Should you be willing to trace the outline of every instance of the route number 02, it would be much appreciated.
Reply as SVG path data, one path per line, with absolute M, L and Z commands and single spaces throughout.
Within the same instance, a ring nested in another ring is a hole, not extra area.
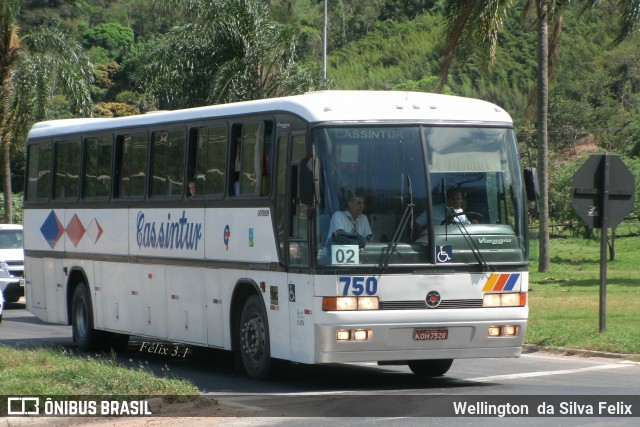
M 335 265 L 336 264 L 352 264 L 356 265 L 359 264 L 359 245 L 331 245 L 331 263 Z
M 347 295 L 351 294 L 357 296 L 364 294 L 367 295 L 375 295 L 377 292 L 378 283 L 376 277 L 370 276 L 343 276 L 338 278 L 338 280 L 343 286 L 342 295 Z

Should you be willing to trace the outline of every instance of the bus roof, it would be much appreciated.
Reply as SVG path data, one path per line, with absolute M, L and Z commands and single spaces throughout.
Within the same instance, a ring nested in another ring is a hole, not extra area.
M 127 127 L 144 126 L 258 113 L 292 113 L 311 123 L 326 122 L 359 122 L 406 121 L 436 123 L 459 123 L 512 124 L 511 117 L 501 108 L 488 102 L 475 99 L 419 92 L 391 91 L 318 91 L 300 95 L 209 106 L 115 118 L 92 118 L 53 120 L 35 124 L 29 134 L 29 139 L 55 135 L 103 131 Z

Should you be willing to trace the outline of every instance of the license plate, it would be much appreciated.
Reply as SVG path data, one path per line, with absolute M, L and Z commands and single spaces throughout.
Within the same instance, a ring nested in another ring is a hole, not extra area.
M 444 328 L 442 329 L 414 329 L 413 338 L 415 340 L 444 340 L 448 339 L 448 329 Z

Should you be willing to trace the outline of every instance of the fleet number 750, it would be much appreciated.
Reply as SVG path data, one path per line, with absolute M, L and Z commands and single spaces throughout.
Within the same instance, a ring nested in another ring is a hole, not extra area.
M 370 276 L 343 276 L 338 278 L 339 282 L 343 284 L 343 288 L 342 295 L 347 295 L 351 294 L 357 296 L 364 294 L 367 295 L 375 295 L 377 292 L 378 283 L 376 277 Z

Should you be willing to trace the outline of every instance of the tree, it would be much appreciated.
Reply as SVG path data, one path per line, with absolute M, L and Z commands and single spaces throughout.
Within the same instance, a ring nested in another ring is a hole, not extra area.
M 124 54 L 126 54 L 134 43 L 134 35 L 133 30 L 114 22 L 110 22 L 100 24 L 85 31 L 83 35 L 83 44 L 85 48 L 89 49 L 93 47 L 99 47 L 106 50 L 109 56 L 109 59 L 119 61 Z
M 323 82 L 320 70 L 307 67 L 297 62 L 297 40 L 291 28 L 271 21 L 268 6 L 260 0 L 182 0 L 178 1 L 156 0 L 157 7 L 182 10 L 188 24 L 173 29 L 166 34 L 145 44 L 124 60 L 123 68 L 132 71 L 134 81 L 162 108 L 180 108 L 293 94 L 320 88 Z
M 569 5 L 570 0 L 526 0 L 525 11 L 533 9 L 536 13 L 538 41 L 537 45 L 538 59 L 536 108 L 539 185 L 540 189 L 539 212 L 540 217 L 539 248 L 539 272 L 550 271 L 549 234 L 548 226 L 549 219 L 548 137 L 547 124 L 549 83 L 552 73 L 562 26 L 562 10 Z M 502 17 L 514 7 L 515 0 L 446 0 L 444 15 L 447 38 L 445 53 L 442 65 L 440 89 L 446 84 L 450 66 L 458 46 L 469 46 L 479 49 L 487 49 L 487 58 L 494 58 L 499 33 L 503 25 Z M 640 22 L 640 0 L 613 0 L 619 12 L 618 35 L 615 42 L 619 43 L 634 32 Z M 601 4 L 602 0 L 582 0 L 582 12 Z M 550 37 L 549 30 L 549 21 L 553 29 Z
M 93 75 L 91 65 L 84 54 L 80 45 L 55 28 L 42 25 L 21 39 L 16 21 L 20 11 L 21 0 L 0 0 L 0 146 L 2 153 L 3 188 L 4 194 L 5 221 L 9 223 L 13 221 L 11 201 L 12 197 L 10 164 L 11 156 L 11 147 L 24 141 L 30 125 L 35 121 L 46 119 L 48 112 L 47 108 L 50 98 L 58 89 L 69 95 L 72 106 L 78 114 L 89 114 L 91 105 L 89 90 Z

